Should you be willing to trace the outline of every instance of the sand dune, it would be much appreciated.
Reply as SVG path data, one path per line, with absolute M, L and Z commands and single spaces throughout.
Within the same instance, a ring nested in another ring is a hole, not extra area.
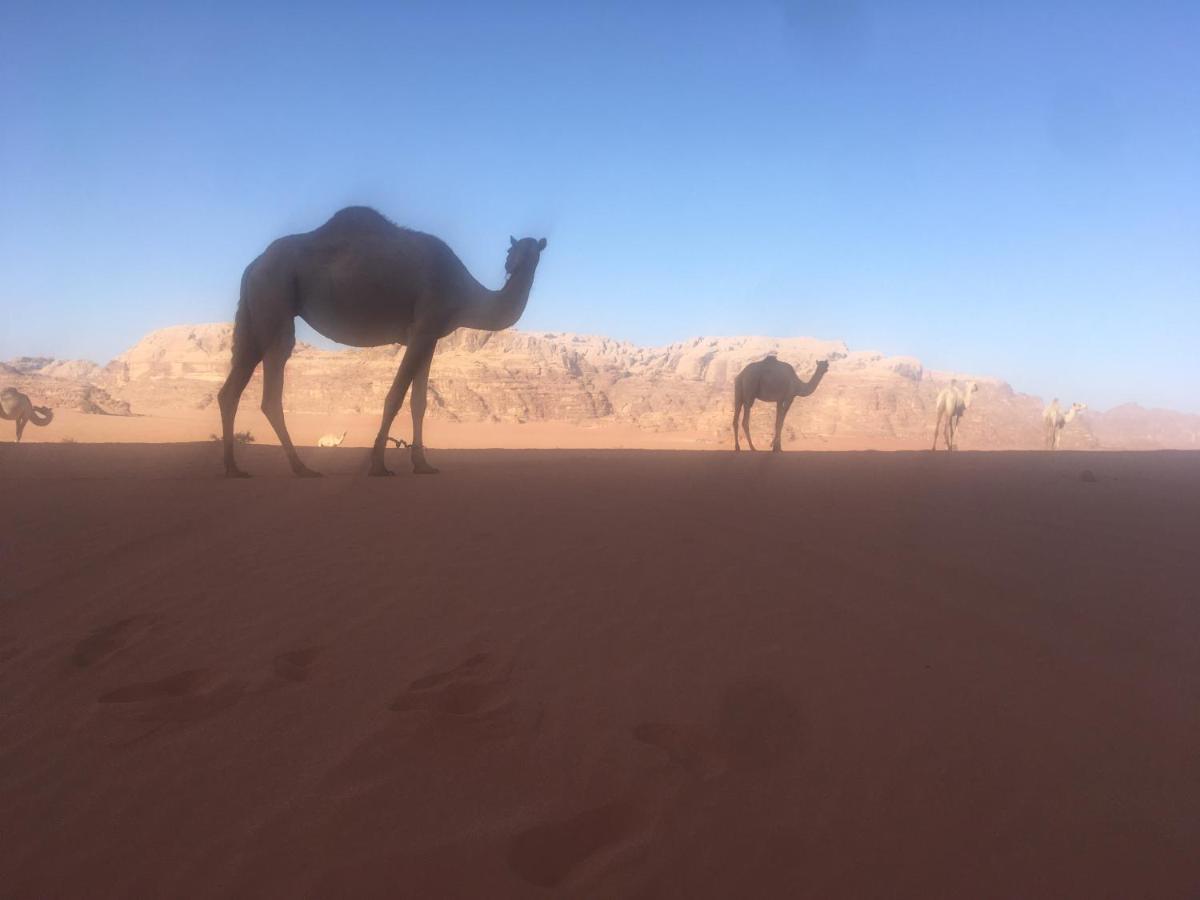
M 1200 456 L 1194 453 L 766 454 L 588 451 L 439 451 L 437 478 L 364 479 L 362 449 L 307 450 L 324 480 L 293 481 L 277 447 L 244 447 L 250 482 L 220 480 L 217 447 L 200 444 L 0 445 L 0 685 L 0 895 L 15 897 L 1192 897 L 1200 883 L 1200 782 L 1194 774 L 1199 733 Z

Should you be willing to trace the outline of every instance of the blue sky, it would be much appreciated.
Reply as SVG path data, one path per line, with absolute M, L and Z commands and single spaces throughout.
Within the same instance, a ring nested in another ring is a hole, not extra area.
M 844 338 L 853 348 L 917 355 L 929 366 L 999 375 L 1021 390 L 1108 406 L 1127 401 L 1200 411 L 1200 4 L 1193 2 L 843 2 L 638 3 L 122 4 L 10 3 L 0 9 L 0 353 L 109 359 L 154 327 L 232 318 L 241 271 L 276 235 L 313 228 L 344 204 L 373 204 L 395 220 L 443 236 L 483 282 L 498 286 L 509 233 L 550 239 L 522 327 L 595 333 L 656 345 L 708 333 Z

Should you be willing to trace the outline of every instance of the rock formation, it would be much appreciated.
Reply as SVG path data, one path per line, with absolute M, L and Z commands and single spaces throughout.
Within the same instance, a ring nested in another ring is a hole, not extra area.
M 991 377 L 928 370 L 916 359 L 850 349 L 840 341 L 746 337 L 700 338 L 653 349 L 602 337 L 511 330 L 495 333 L 461 329 L 440 341 L 429 380 L 430 421 L 614 423 L 662 432 L 693 431 L 724 447 L 731 445 L 732 380 L 744 366 L 773 352 L 807 373 L 819 359 L 830 359 L 830 371 L 821 389 L 792 410 L 784 430 L 785 443 L 801 434 L 816 439 L 852 438 L 864 445 L 902 440 L 927 447 L 937 393 L 954 379 L 980 383 L 971 411 L 959 426 L 964 445 L 977 449 L 1038 449 L 1044 444 L 1041 401 Z M 9 382 L 59 409 L 77 409 L 89 399 L 110 414 L 120 404 L 140 414 L 192 409 L 209 410 L 217 422 L 215 395 L 227 373 L 231 324 L 176 326 L 151 333 L 82 383 L 25 374 Z M 378 414 L 394 376 L 403 347 L 328 350 L 298 343 L 289 365 L 286 398 L 288 412 Z M 1092 411 L 1063 434 L 1063 449 L 1200 448 L 1200 416 L 1143 408 L 1130 404 L 1105 413 Z M 774 410 L 755 409 L 759 432 L 771 432 Z M 258 404 L 261 381 L 256 375 L 243 402 Z M 76 391 L 71 399 L 50 389 Z

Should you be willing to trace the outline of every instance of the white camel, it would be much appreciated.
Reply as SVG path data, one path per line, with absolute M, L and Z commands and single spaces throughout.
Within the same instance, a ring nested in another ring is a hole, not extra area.
M 1086 404 L 1077 402 L 1073 403 L 1067 413 L 1062 413 L 1057 397 L 1044 410 L 1043 419 L 1045 435 L 1045 449 L 1050 450 L 1058 450 L 1062 429 L 1082 412 L 1087 409 Z
M 318 447 L 327 447 L 331 448 L 340 446 L 344 440 L 347 432 L 343 431 L 340 436 L 332 433 L 325 434 L 318 439 L 317 444 Z
M 968 382 L 965 389 L 959 387 L 957 381 L 952 381 L 950 386 L 940 391 L 936 402 L 937 418 L 932 449 L 936 451 L 939 432 L 943 435 L 947 450 L 957 450 L 956 433 L 959 421 L 964 413 L 970 406 L 974 395 L 978 390 L 978 384 L 973 381 Z

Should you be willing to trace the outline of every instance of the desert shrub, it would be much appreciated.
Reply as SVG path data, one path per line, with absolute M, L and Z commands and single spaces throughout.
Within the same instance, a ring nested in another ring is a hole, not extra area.
M 252 432 L 248 431 L 236 432 L 233 439 L 238 443 L 245 444 L 255 443 L 255 439 Z M 214 433 L 210 433 L 210 439 L 215 442 L 219 442 L 223 439 Z
M 60 438 L 60 442 L 66 444 L 72 444 L 76 443 L 76 439 L 68 436 Z

